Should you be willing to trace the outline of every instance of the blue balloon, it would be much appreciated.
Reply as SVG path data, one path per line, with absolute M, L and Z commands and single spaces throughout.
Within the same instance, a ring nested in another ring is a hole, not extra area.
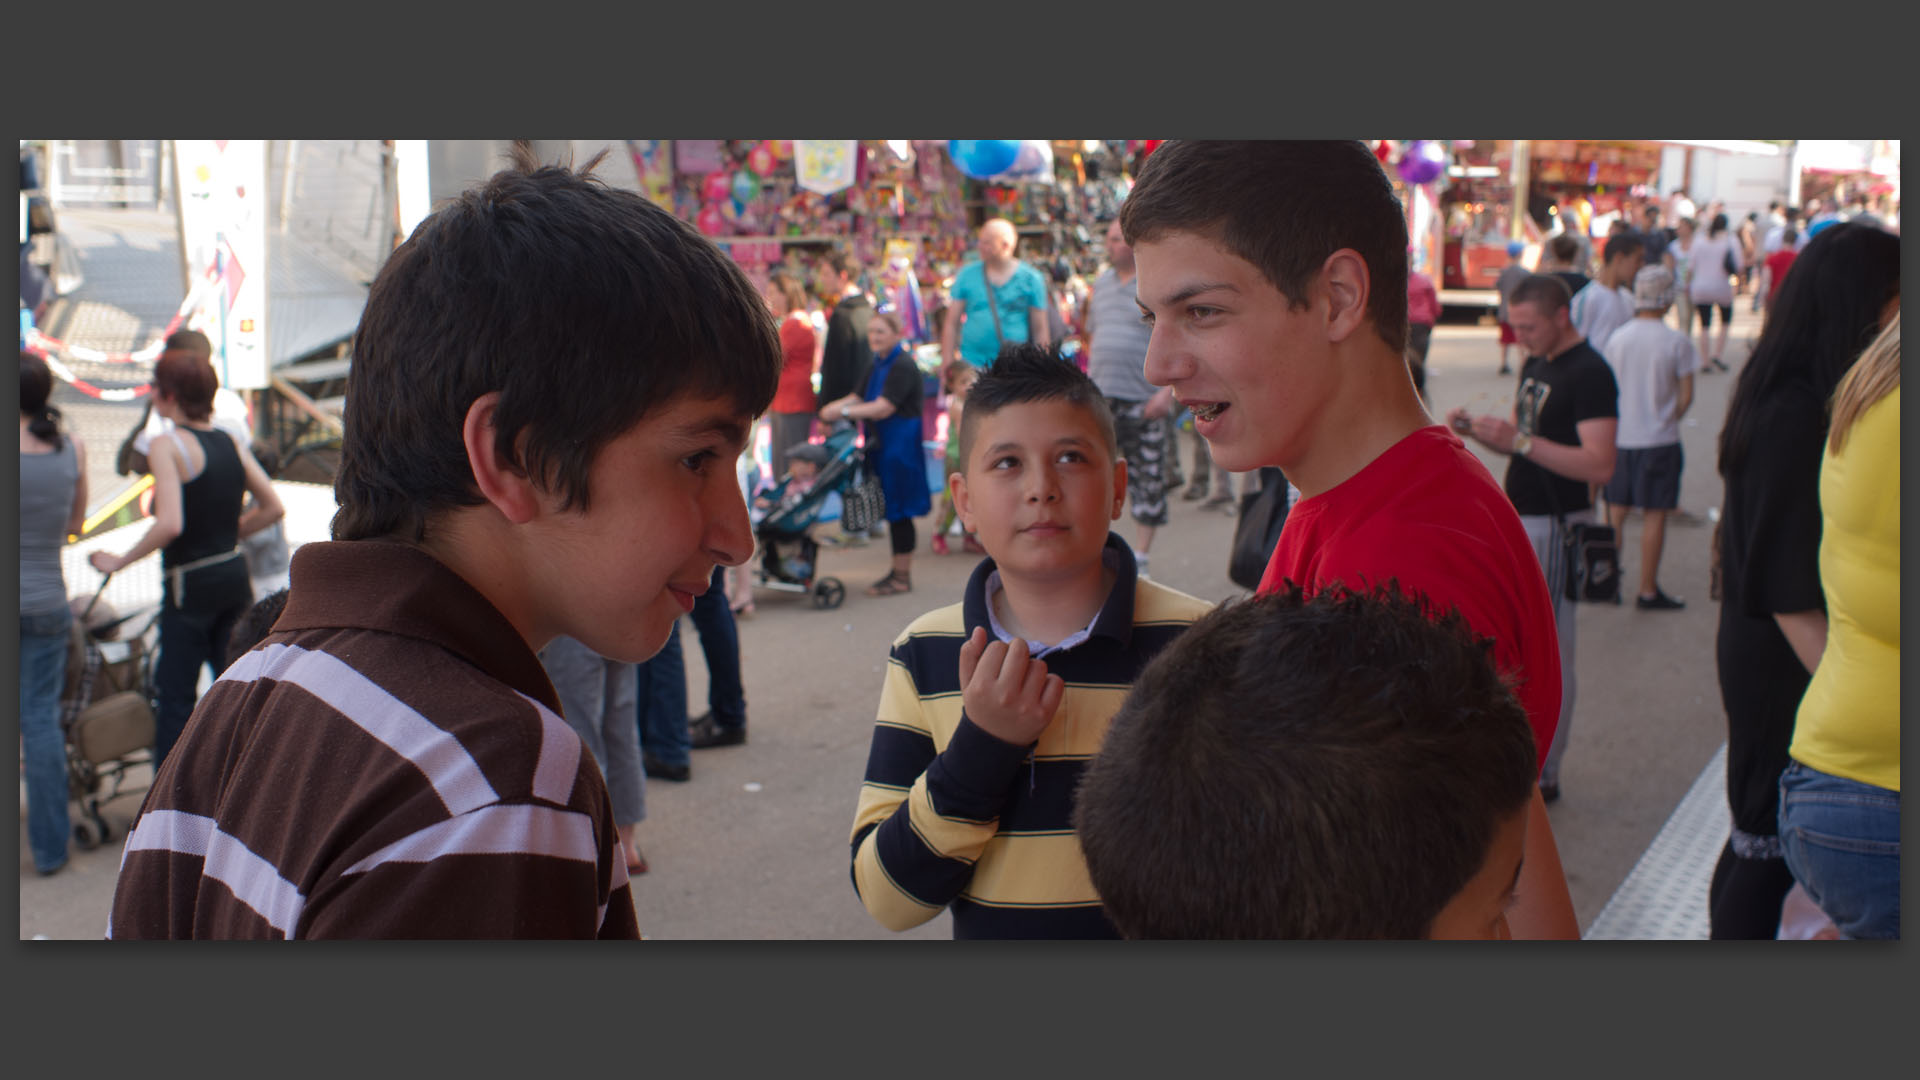
M 1015 164 L 1022 144 L 1017 140 L 949 140 L 948 147 L 950 155 L 962 173 L 975 179 L 986 179 L 1004 172 Z

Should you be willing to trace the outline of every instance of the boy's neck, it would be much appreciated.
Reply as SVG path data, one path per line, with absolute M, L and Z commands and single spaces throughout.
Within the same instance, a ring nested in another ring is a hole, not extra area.
M 484 506 L 442 512 L 430 521 L 425 538 L 414 545 L 457 574 L 506 618 L 531 651 L 538 652 L 556 636 L 549 628 L 534 625 L 527 568 L 508 553 L 516 539 L 505 530 L 498 536 L 480 535 L 492 528 L 483 515 L 493 508 Z
M 1279 464 L 1303 498 L 1322 494 L 1351 478 L 1405 437 L 1434 423 L 1414 389 L 1404 359 L 1381 340 L 1368 324 L 1336 346 L 1332 360 L 1343 376 L 1319 412 L 1320 418 L 1309 451 L 1301 461 Z
M 1101 558 L 1092 566 L 1066 578 L 1026 579 L 1000 571 L 1000 591 L 987 599 L 994 609 L 994 616 L 1009 634 L 1031 641 L 1052 645 L 1087 627 L 1106 603 L 1118 576 Z

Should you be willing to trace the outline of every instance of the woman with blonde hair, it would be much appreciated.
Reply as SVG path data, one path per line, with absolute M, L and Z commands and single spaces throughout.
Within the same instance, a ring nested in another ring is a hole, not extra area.
M 864 389 L 823 405 L 819 415 L 823 423 L 866 421 L 868 434 L 865 446 L 868 461 L 881 481 L 892 554 L 890 571 L 867 589 L 867 594 L 881 597 L 911 592 L 911 564 L 916 542 L 915 518 L 929 513 L 932 504 L 923 447 L 923 377 L 907 347 L 902 320 L 894 310 L 884 308 L 874 313 L 867 330 L 873 361 Z
M 1820 471 L 1834 393 L 1863 350 L 1897 311 L 1900 288 L 1899 239 L 1869 227 L 1844 224 L 1831 227 L 1809 243 L 1782 286 L 1774 311 L 1737 379 L 1719 442 L 1719 469 L 1726 485 L 1717 544 L 1723 589 L 1715 655 L 1727 725 L 1726 774 L 1732 829 L 1709 886 L 1711 938 L 1774 938 L 1780 922 L 1782 901 L 1794 883 L 1778 832 L 1780 779 L 1789 765 L 1796 715 L 1830 631 L 1822 577 Z
M 1794 877 L 1845 937 L 1898 939 L 1900 895 L 1900 317 L 1898 311 L 1844 379 L 1835 394 L 1832 425 L 1821 468 L 1819 490 L 1823 529 L 1818 558 L 1829 628 L 1825 647 L 1797 713 L 1788 766 L 1780 780 L 1779 831 L 1786 861 Z

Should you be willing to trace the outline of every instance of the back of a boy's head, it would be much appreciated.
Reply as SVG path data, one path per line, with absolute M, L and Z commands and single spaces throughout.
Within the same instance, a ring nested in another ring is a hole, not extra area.
M 1438 617 L 1391 586 L 1361 595 L 1333 587 L 1307 600 L 1296 587 L 1218 609 L 1199 620 L 1143 670 L 1079 787 L 1074 822 L 1095 888 L 1116 928 L 1131 938 L 1418 938 L 1485 862 L 1498 824 L 1525 806 L 1537 776 L 1536 747 L 1523 710 L 1493 667 L 1488 642 L 1472 635 L 1457 612 Z
M 1030 343 L 1006 344 L 992 362 L 983 369 L 966 394 L 960 433 L 961 469 L 965 470 L 970 462 L 974 436 L 983 421 L 1008 406 L 1045 401 L 1064 400 L 1087 411 L 1099 427 L 1109 456 L 1118 454 L 1114 422 L 1106 400 L 1092 380 L 1073 363 L 1061 357 L 1055 348 Z
M 1367 313 L 1378 336 L 1400 355 L 1407 345 L 1409 329 L 1404 282 L 1408 280 L 1407 235 L 1403 208 L 1379 160 L 1358 140 L 1282 140 L 1226 141 L 1173 140 L 1165 142 L 1149 156 L 1120 210 L 1125 241 L 1134 248 L 1177 230 L 1207 236 L 1260 270 L 1297 311 L 1307 305 L 1311 285 L 1330 255 L 1343 248 L 1357 252 L 1366 263 L 1370 282 Z
M 730 399 L 742 412 L 759 414 L 776 390 L 780 358 L 776 324 L 758 291 L 731 260 L 691 227 L 636 193 L 610 187 L 591 174 L 599 155 L 580 170 L 540 164 L 523 141 L 514 145 L 513 164 L 435 211 L 392 253 L 373 283 L 353 345 L 333 536 L 340 540 L 386 537 L 420 540 L 436 512 L 482 503 L 464 448 L 462 426 L 474 400 L 498 390 L 496 449 L 571 507 L 589 507 L 588 470 L 603 445 L 682 396 Z
M 288 589 L 282 588 L 253 604 L 234 624 L 229 634 L 228 651 L 225 664 L 229 666 L 257 646 L 271 631 L 286 606 L 289 596 Z

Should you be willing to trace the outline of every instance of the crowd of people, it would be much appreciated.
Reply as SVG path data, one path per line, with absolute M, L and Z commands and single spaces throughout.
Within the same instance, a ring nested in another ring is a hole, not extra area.
M 1076 306 L 1018 253 L 1015 229 L 990 219 L 935 318 L 940 358 L 932 395 L 900 314 L 866 293 L 860 266 L 839 252 L 811 267 L 814 296 L 787 271 L 757 286 L 708 240 L 652 203 L 518 151 L 515 164 L 426 218 L 374 280 L 356 342 L 333 540 L 297 550 L 281 612 L 216 680 L 157 768 L 124 852 L 109 937 L 634 937 L 645 779 L 689 780 L 691 750 L 747 741 L 736 618 L 750 617 L 756 522 L 809 490 L 826 440 L 855 426 L 883 494 L 891 563 L 870 596 L 912 595 L 919 518 L 934 515 L 931 551 L 947 553 L 949 512 L 978 561 L 962 594 L 900 617 L 848 836 L 854 892 L 880 925 L 903 930 L 950 911 L 956 937 L 1576 938 L 1579 933 L 1550 821 L 1573 710 L 1579 531 L 1642 512 L 1639 610 L 1680 610 L 1656 575 L 1683 464 L 1678 431 L 1700 370 L 1719 369 L 1738 271 L 1724 213 L 1669 234 L 1620 229 L 1591 266 L 1573 233 L 1551 237 L 1536 273 L 1515 262 L 1501 281 L 1501 346 L 1522 348 L 1511 415 L 1429 414 L 1422 377 L 1435 310 L 1410 262 L 1404 210 L 1380 163 L 1362 142 L 1169 142 L 1154 151 L 1106 232 L 1106 264 Z M 1897 517 L 1898 239 L 1871 223 L 1825 222 L 1785 265 L 1761 339 L 1739 369 L 1718 459 L 1728 493 L 1717 553 L 1733 835 L 1713 877 L 1714 937 L 1771 937 L 1796 881 L 1847 937 L 1898 937 Z M 1150 550 L 1178 477 L 1180 429 L 1196 443 L 1189 496 L 1232 507 L 1231 477 L 1276 469 L 1294 502 L 1254 597 L 1218 607 L 1152 580 Z M 244 447 L 217 471 L 202 387 L 168 383 L 175 487 L 220 479 L 222 499 L 184 512 L 218 547 L 278 516 Z M 690 718 L 677 625 L 691 614 L 707 657 L 710 710 Z M 23 360 L 22 451 L 52 460 L 60 445 L 42 410 L 29 415 Z M 949 418 L 939 514 L 923 448 L 940 407 Z M 757 482 L 741 462 L 765 413 L 775 476 Z M 209 640 L 234 613 L 219 589 L 215 614 L 180 618 Z M 171 540 L 177 510 L 104 572 Z M 1497 483 L 1462 439 L 1509 457 Z M 48 479 L 42 532 L 73 492 Z M 205 656 L 190 642 L 172 663 L 197 671 Z M 1059 349 L 1063 332 L 1086 343 L 1077 364 Z

